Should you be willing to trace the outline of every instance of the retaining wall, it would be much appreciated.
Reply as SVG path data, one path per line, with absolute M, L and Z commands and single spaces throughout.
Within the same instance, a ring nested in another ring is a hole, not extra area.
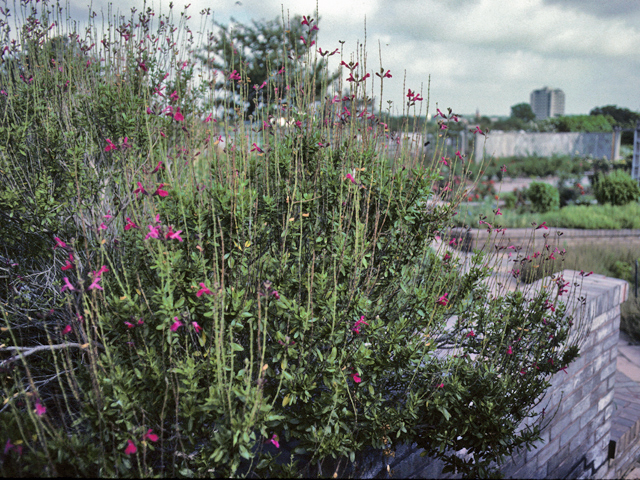
M 614 398 L 617 373 L 616 364 L 618 352 L 620 305 L 628 296 L 628 284 L 624 281 L 597 275 L 582 278 L 577 271 L 564 270 L 565 280 L 572 280 L 582 285 L 580 294 L 587 298 L 582 317 L 591 330 L 582 346 L 580 356 L 564 371 L 554 375 L 544 401 L 537 407 L 539 412 L 544 406 L 547 413 L 558 411 L 552 421 L 542 432 L 542 440 L 535 449 L 515 453 L 500 469 L 506 478 L 621 478 L 633 461 L 640 447 L 637 436 L 640 424 L 621 421 L 622 408 L 615 410 Z M 398 447 L 394 453 L 387 456 L 374 452 L 358 456 L 357 465 L 350 473 L 359 478 L 461 478 L 460 475 L 441 475 L 442 463 L 434 459 L 420 456 L 421 450 L 407 445 Z M 617 402 L 625 395 L 626 390 L 618 395 Z M 538 288 L 545 283 L 544 279 L 538 282 Z

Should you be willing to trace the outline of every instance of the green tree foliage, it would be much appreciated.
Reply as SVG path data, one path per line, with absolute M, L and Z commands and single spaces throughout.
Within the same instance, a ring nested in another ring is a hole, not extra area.
M 611 132 L 613 129 L 614 121 L 609 117 L 602 115 L 574 115 L 570 116 L 564 116 L 549 118 L 537 123 L 540 131 L 561 132 Z
M 560 204 L 560 198 L 558 189 L 551 185 L 541 182 L 532 182 L 528 189 L 527 194 L 532 204 L 532 208 L 537 212 L 542 213 L 552 210 L 558 209 Z
M 515 118 L 521 120 L 525 122 L 529 122 L 535 120 L 535 115 L 529 103 L 521 103 L 511 107 L 511 118 Z
M 640 113 L 632 111 L 626 108 L 619 107 L 615 105 L 608 105 L 600 107 L 596 107 L 590 111 L 590 116 L 597 116 L 602 115 L 611 117 L 614 121 L 614 124 L 623 128 L 635 128 L 637 120 L 640 120 Z
M 609 203 L 613 205 L 623 205 L 637 200 L 640 195 L 640 188 L 637 181 L 631 178 L 629 174 L 619 169 L 611 171 L 607 176 L 599 176 L 593 188 L 594 195 L 600 204 Z
M 310 25 L 302 25 L 303 17 L 298 15 L 292 18 L 285 28 L 281 19 L 252 21 L 251 26 L 236 22 L 232 17 L 232 25 L 214 23 L 218 30 L 200 50 L 195 56 L 207 67 L 218 71 L 216 88 L 227 89 L 233 84 L 231 91 L 235 94 L 231 100 L 221 98 L 215 99 L 214 106 L 226 105 L 232 109 L 241 108 L 246 116 L 253 115 L 257 108 L 272 103 L 287 90 L 288 101 L 292 102 L 300 85 L 313 86 L 312 96 L 317 98 L 324 94 L 328 86 L 339 76 L 337 72 L 327 77 L 326 71 L 327 63 L 324 57 L 317 61 L 307 54 L 316 51 L 317 29 L 314 20 L 309 17 L 304 17 Z M 241 75 L 241 80 L 237 81 L 228 80 L 234 70 Z

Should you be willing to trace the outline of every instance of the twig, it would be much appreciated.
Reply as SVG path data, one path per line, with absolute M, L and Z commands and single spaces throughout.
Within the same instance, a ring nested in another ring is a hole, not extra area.
M 21 357 L 25 357 L 38 352 L 39 351 L 50 350 L 54 350 L 73 347 L 82 349 L 87 348 L 90 344 L 70 343 L 64 343 L 66 344 L 48 345 L 42 345 L 34 347 L 18 347 L 14 346 L 10 347 L 4 347 L 0 348 L 0 351 L 17 351 L 22 352 L 21 355 L 17 355 L 1 362 L 0 363 L 0 367 L 17 360 Z M 94 342 L 97 346 L 104 349 L 103 345 L 97 342 Z

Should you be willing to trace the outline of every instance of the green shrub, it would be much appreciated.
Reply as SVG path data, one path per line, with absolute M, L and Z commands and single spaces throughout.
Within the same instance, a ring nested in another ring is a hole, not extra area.
M 538 182 L 532 182 L 528 189 L 527 194 L 532 206 L 533 210 L 539 213 L 544 213 L 548 211 L 558 209 L 560 204 L 560 198 L 558 189 L 546 183 Z
M 640 196 L 640 187 L 637 181 L 631 178 L 629 174 L 619 169 L 612 171 L 605 176 L 600 175 L 593 187 L 593 192 L 599 204 L 609 203 L 613 205 L 625 205 L 631 202 L 635 202 Z

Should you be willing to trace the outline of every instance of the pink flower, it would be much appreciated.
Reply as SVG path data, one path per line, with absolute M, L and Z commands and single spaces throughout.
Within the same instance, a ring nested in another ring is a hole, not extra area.
M 135 325 L 127 321 L 124 322 L 127 327 L 127 328 L 131 329 L 135 327 Z
M 241 80 L 240 74 L 234 69 L 232 73 L 230 75 L 230 80 Z
M 135 454 L 137 452 L 137 448 L 132 441 L 131 439 L 127 440 L 128 444 L 126 448 L 124 453 L 127 455 Z
M 98 282 L 102 281 L 100 276 L 96 276 L 88 288 L 88 290 L 96 289 L 103 290 L 102 286 L 100 286 Z
M 440 125 L 440 129 L 442 130 L 446 130 L 447 129 L 447 125 L 445 123 L 441 123 Z
M 392 78 L 392 75 L 390 74 L 390 70 L 386 70 L 388 71 L 384 74 L 382 78 Z
M 442 163 L 446 166 L 448 166 L 449 165 L 445 157 L 442 157 L 441 161 L 440 159 L 440 163 Z
M 54 248 L 54 250 L 59 247 L 62 248 L 67 248 L 67 245 L 62 240 L 57 237 L 54 237 L 55 242 L 56 240 L 56 245 L 52 248 Z
M 104 151 L 107 152 L 111 151 L 109 150 L 117 149 L 117 146 L 113 144 L 111 140 L 107 138 L 106 141 L 109 144 L 105 147 Z
M 74 291 L 76 290 L 70 282 L 68 278 L 69 277 L 64 277 L 65 286 L 64 284 L 63 288 L 62 286 L 61 293 L 64 292 L 65 289 L 70 289 L 68 290 Z
M 166 236 L 167 239 L 176 239 L 182 242 L 183 240 L 180 236 L 179 234 L 183 231 L 181 230 L 174 232 L 172 230 L 172 226 L 170 226 Z
M 475 335 L 474 331 L 472 329 L 471 331 L 467 333 L 466 337 L 474 337 Z
M 513 354 L 512 349 L 512 348 L 513 347 L 509 346 L 506 353 L 510 355 Z
M 72 331 L 72 329 L 71 325 L 68 325 L 63 329 L 62 334 L 65 335 L 66 335 Z
M 206 118 L 204 121 L 204 123 L 207 123 L 212 120 L 212 113 L 210 113 Z
M 209 289 L 208 289 L 204 283 L 200 282 L 199 284 L 201 287 L 201 288 L 196 294 L 197 297 L 199 297 L 203 295 L 204 294 L 211 295 L 214 293 Z
M 14 448 L 14 446 L 10 441 L 10 439 L 8 439 L 5 445 L 4 450 L 4 455 L 7 455 L 12 448 Z
M 173 117 L 175 121 L 184 121 L 184 117 L 180 112 L 180 107 L 178 107 L 176 112 Z
M 126 231 L 132 228 L 139 228 L 128 216 L 126 219 L 127 223 L 124 228 L 125 232 Z
M 355 185 L 356 181 L 352 175 L 351 174 L 347 174 L 346 177 L 349 180 L 353 183 L 354 183 Z
M 150 230 L 150 232 L 145 236 L 145 240 L 151 237 L 154 238 L 159 238 L 159 232 L 158 228 L 151 225 L 147 226 Z
M 183 326 L 183 325 L 178 319 L 178 317 L 174 317 L 175 322 L 174 322 L 170 328 L 172 332 L 176 332 L 179 328 Z
M 152 433 L 152 429 L 148 429 L 147 433 L 143 436 L 143 441 L 148 439 L 149 440 L 153 442 L 157 442 L 159 438 L 157 435 Z
M 484 135 L 484 133 L 480 128 L 479 126 L 476 126 L 475 130 L 470 131 L 473 133 L 478 133 L 482 135 Z
M 155 192 L 154 191 L 154 195 L 159 195 L 160 197 L 164 197 L 168 196 L 168 192 L 167 191 L 160 189 L 165 185 L 161 183 L 157 188 Z
M 442 118 L 446 118 L 446 117 L 441 111 L 438 107 L 437 110 L 437 114 L 433 117 L 441 116 Z
M 155 222 L 158 223 L 162 223 L 160 222 L 160 218 L 159 214 L 156 214 L 155 218 Z
M 259 153 L 264 153 L 262 149 L 259 147 L 258 147 L 256 143 L 254 143 L 252 144 L 253 148 L 249 151 L 254 152 L 252 151 L 257 151 Z
M 444 387 L 444 383 L 442 383 L 438 385 L 438 388 L 443 388 Z
M 128 143 L 128 137 L 125 137 L 123 143 L 122 147 L 125 148 L 130 148 L 133 146 L 129 144 Z
M 37 415 L 41 417 L 46 413 L 46 407 L 42 406 L 39 402 L 35 404 L 35 410 Z
M 275 298 L 277 300 L 281 299 L 280 298 L 280 296 L 277 290 L 273 290 L 272 293 L 272 294 Z
M 366 316 L 362 315 L 359 320 L 357 320 L 353 328 L 352 329 L 356 334 L 360 334 L 361 329 L 361 325 L 365 325 L 369 326 L 369 324 L 365 321 L 365 317 Z
M 456 151 L 455 156 L 459 158 L 462 162 L 464 160 L 462 155 L 460 151 L 458 151 L 460 150 Z
M 274 434 L 273 435 L 271 439 L 270 438 L 268 442 L 272 443 L 276 448 L 280 448 L 279 441 L 278 442 L 279 438 L 278 435 Z
M 192 326 L 193 326 L 197 334 L 198 333 L 202 330 L 202 328 L 196 321 L 192 322 Z
M 446 252 L 443 258 L 443 261 L 446 261 L 450 259 L 452 257 L 447 253 Z
M 147 193 L 141 183 L 142 182 L 137 182 L 137 184 L 139 188 L 133 191 L 136 195 L 136 199 L 138 193 L 147 194 Z
M 61 268 L 62 271 L 65 271 L 74 268 L 74 266 L 71 262 L 73 261 L 73 256 L 70 252 L 69 256 L 69 260 L 66 261 L 66 265 L 62 267 Z
M 95 277 L 99 277 L 103 274 L 102 273 L 108 272 L 110 270 L 104 265 L 96 272 L 92 272 L 92 275 L 95 279 Z
M 141 317 L 137 322 L 138 325 L 143 325 L 144 323 L 144 322 Z
M 501 210 L 500 212 L 500 208 L 499 207 L 495 213 L 497 215 L 502 215 Z
M 165 168 L 162 161 L 158 161 L 158 163 L 157 165 L 152 172 L 153 173 L 155 173 L 159 171 L 160 170 L 164 170 Z
M 446 293 L 438 299 L 437 304 L 444 306 L 446 306 L 448 302 L 448 297 L 447 299 L 448 293 Z
M 103 230 L 106 230 L 107 228 L 107 226 L 103 223 L 102 222 L 99 228 Z
M 506 165 L 504 165 L 501 167 L 501 171 L 504 173 L 506 173 L 507 169 Z
M 540 225 L 537 228 L 536 226 L 536 230 L 541 228 L 545 229 L 549 229 L 548 228 L 546 225 L 546 221 L 544 222 Z
M 361 380 L 360 376 L 356 373 L 350 375 L 355 383 L 361 383 L 362 380 Z

